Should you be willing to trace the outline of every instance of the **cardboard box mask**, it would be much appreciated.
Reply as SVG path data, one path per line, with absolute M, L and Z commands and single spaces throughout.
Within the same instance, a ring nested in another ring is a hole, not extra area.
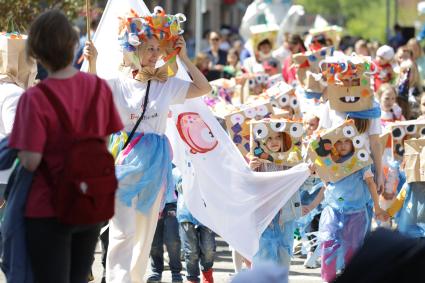
M 405 167 L 406 179 L 407 183 L 416 182 L 425 182 L 425 139 L 412 139 L 404 141 L 405 155 Z
M 302 162 L 301 148 L 302 144 L 302 137 L 304 132 L 303 123 L 284 119 L 265 119 L 257 121 L 251 121 L 251 147 L 250 151 L 252 155 L 264 160 L 280 165 L 290 166 L 294 166 Z M 274 152 L 269 148 L 267 146 L 268 139 L 275 136 L 280 133 L 282 136 L 282 146 L 278 152 Z
M 374 73 L 370 71 L 371 67 L 371 62 L 369 57 L 362 57 L 352 55 L 354 56 L 334 57 L 328 57 L 321 64 L 322 71 L 327 81 L 327 94 L 330 104 L 331 109 L 343 112 L 358 111 L 366 110 L 372 108 L 373 104 L 373 93 L 370 84 L 370 76 Z
M 371 164 L 372 164 L 372 159 L 366 147 L 366 143 L 364 137 L 358 133 L 353 120 L 346 120 L 344 123 L 332 129 L 314 135 L 311 139 L 308 149 L 308 157 L 316 166 L 316 172 L 323 181 L 328 182 L 336 182 Z M 353 151 L 349 159 L 342 161 L 337 152 L 334 145 L 339 139 L 351 139 L 353 146 Z
M 280 82 L 268 89 L 267 89 L 263 96 L 267 97 L 270 101 L 270 102 L 275 109 L 282 110 L 288 110 L 288 107 L 292 108 L 295 115 L 300 113 L 300 103 L 295 93 L 295 89 L 290 85 L 284 82 Z
M 320 74 L 321 72 L 319 64 L 327 56 L 331 56 L 333 52 L 333 47 L 326 47 L 314 52 L 310 51 L 303 53 L 293 54 L 292 59 L 296 68 L 296 75 L 299 82 L 305 91 L 307 95 L 312 97 L 319 98 L 323 92 L 325 88 L 325 84 L 320 82 L 322 81 Z
M 226 126 L 230 136 L 244 157 L 250 152 L 250 122 L 253 118 L 258 120 L 272 116 L 273 110 L 271 104 L 267 102 L 258 102 L 256 103 L 241 106 L 239 109 L 230 114 L 225 117 Z
M 401 161 L 405 153 L 404 142 L 407 140 L 414 138 L 418 138 L 425 137 L 425 121 L 419 120 L 410 120 L 406 121 L 402 121 L 394 123 L 389 126 L 391 130 L 392 146 L 393 159 Z
M 250 40 L 251 40 L 252 47 L 255 52 L 257 51 L 257 47 L 259 43 L 267 39 L 269 40 L 272 46 L 272 49 L 276 49 L 276 42 L 279 29 L 279 26 L 275 24 L 262 24 L 258 25 L 252 26 L 250 28 L 251 36 Z

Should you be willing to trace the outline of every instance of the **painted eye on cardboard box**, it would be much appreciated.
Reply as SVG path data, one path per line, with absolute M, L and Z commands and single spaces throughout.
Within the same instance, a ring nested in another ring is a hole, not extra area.
M 249 78 L 248 84 L 250 89 L 251 89 L 255 88 L 256 84 L 256 80 L 251 78 L 250 80 Z
M 392 136 L 394 140 L 402 140 L 406 133 L 405 134 L 405 129 L 402 127 L 394 127 L 392 130 Z
M 425 136 L 425 127 L 421 128 L 419 132 L 421 136 Z
M 288 105 L 290 101 L 289 99 L 289 95 L 288 94 L 284 94 L 278 98 L 279 105 L 282 107 L 284 107 Z
M 253 119 L 256 115 L 256 110 L 253 108 L 248 108 L 250 109 L 246 109 L 244 112 L 245 116 L 250 119 Z
M 358 136 L 354 137 L 352 141 L 353 141 L 353 146 L 356 148 L 362 148 L 364 146 L 365 140 L 363 136 Z
M 299 104 L 297 97 L 293 96 L 295 97 L 291 97 L 290 100 L 290 106 L 293 108 L 298 108 Z
M 369 160 L 369 153 L 364 149 L 362 149 L 357 152 L 357 157 L 360 161 L 364 161 L 365 162 Z
M 405 129 L 406 133 L 411 135 L 416 133 L 416 125 L 409 125 L 405 127 Z
M 268 110 L 266 106 L 265 105 L 261 105 L 257 107 L 256 108 L 256 114 L 264 117 L 265 116 L 268 114 Z
M 297 138 L 301 137 L 303 134 L 303 128 L 301 124 L 292 124 L 290 128 L 290 135 Z
M 253 130 L 255 138 L 256 139 L 264 139 L 266 138 L 268 134 L 268 130 L 266 125 L 264 124 L 258 124 L 256 125 L 255 125 Z
M 274 123 L 270 123 L 270 126 L 273 131 L 278 132 L 282 132 L 284 131 L 286 127 L 286 123 L 284 122 L 272 122 Z
M 345 126 L 343 129 L 343 135 L 348 138 L 350 138 L 354 137 L 355 133 L 356 133 L 353 126 Z
M 233 125 L 240 124 L 242 124 L 244 122 L 245 118 L 242 114 L 235 114 L 231 116 L 230 119 Z

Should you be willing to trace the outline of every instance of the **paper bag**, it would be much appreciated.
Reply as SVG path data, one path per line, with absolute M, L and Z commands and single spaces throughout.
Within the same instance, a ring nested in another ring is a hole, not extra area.
M 372 159 L 366 147 L 366 142 L 363 136 L 359 134 L 353 120 L 347 120 L 340 125 L 334 128 L 314 134 L 311 139 L 308 149 L 308 157 L 316 166 L 316 172 L 323 181 L 328 182 L 336 182 L 371 164 L 372 164 Z M 352 140 L 354 150 L 350 158 L 342 162 L 339 162 L 339 157 L 334 147 L 335 143 L 342 138 Z
M 425 137 L 425 120 L 409 120 L 407 121 L 401 121 L 393 123 L 389 125 L 391 131 L 393 159 L 396 160 L 401 161 L 405 153 L 404 145 L 405 141 L 414 138 L 418 138 Z
M 416 182 L 425 182 L 425 139 L 412 139 L 404 141 L 405 155 L 405 170 L 407 183 Z
M 271 104 L 263 101 L 260 101 L 255 103 L 243 105 L 232 113 L 225 117 L 225 124 L 231 138 L 244 157 L 250 152 L 250 121 L 254 119 L 258 120 L 272 116 L 273 110 Z
M 34 60 L 26 56 L 25 46 L 27 37 L 25 35 L 1 33 L 0 36 L 0 81 L 4 81 L 14 83 L 23 88 L 26 89 L 34 84 L 35 77 L 37 73 L 36 64 Z
M 284 119 L 264 119 L 257 121 L 251 121 L 250 125 L 251 127 L 251 139 L 250 144 L 251 146 L 250 151 L 252 155 L 264 160 L 267 162 L 271 162 L 279 165 L 294 166 L 302 162 L 301 148 L 302 144 L 302 138 L 304 131 L 302 122 L 293 121 Z M 282 133 L 282 146 L 278 152 L 273 151 L 267 147 L 267 140 L 277 133 Z

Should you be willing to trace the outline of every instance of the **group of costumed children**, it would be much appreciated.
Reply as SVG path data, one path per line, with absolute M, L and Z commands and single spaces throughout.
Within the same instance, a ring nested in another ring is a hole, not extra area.
M 302 162 L 314 164 L 315 172 L 281 209 L 261 235 L 258 252 L 253 258 L 253 265 L 263 262 L 272 262 L 289 268 L 294 242 L 294 231 L 299 230 L 307 241 L 306 247 L 308 251 L 305 267 L 318 267 L 316 260 L 321 254 L 321 272 L 323 281 L 330 282 L 342 271 L 353 255 L 361 246 L 373 223 L 387 227 L 392 225 L 402 232 L 414 237 L 424 237 L 425 214 L 422 212 L 425 188 L 420 171 L 420 154 L 425 141 L 421 138 L 425 123 L 415 120 L 402 122 L 402 110 L 395 101 L 397 92 L 408 86 L 411 73 L 407 62 L 401 66 L 398 90 L 389 84 L 394 74 L 388 80 L 387 72 L 388 45 L 378 49 L 379 60 L 356 54 L 346 55 L 330 46 L 323 45 L 306 52 L 292 55 L 297 80 L 291 86 L 283 81 L 280 74 L 271 77 L 262 71 L 246 75 L 250 89 L 261 83 L 262 93 L 251 93 L 247 96 L 239 88 L 239 98 L 230 103 L 229 93 L 235 95 L 238 89 L 232 81 L 222 80 L 211 82 L 215 91 L 204 99 L 218 118 L 223 118 L 229 135 L 247 160 L 252 170 L 262 172 L 285 170 Z M 265 31 L 262 37 L 270 42 L 274 40 L 272 33 Z M 408 146 L 411 152 L 404 156 Z M 412 140 L 413 145 L 404 145 Z

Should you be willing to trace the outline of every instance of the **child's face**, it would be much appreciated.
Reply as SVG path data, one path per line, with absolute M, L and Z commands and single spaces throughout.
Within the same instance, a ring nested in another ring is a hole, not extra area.
M 378 56 L 377 59 L 378 64 L 380 65 L 384 65 L 389 63 L 391 62 L 387 60 L 382 57 Z
M 236 55 L 232 53 L 228 53 L 227 58 L 227 60 L 228 64 L 232 65 L 236 64 L 238 59 Z
M 312 135 L 315 130 L 317 130 L 317 129 L 319 125 L 319 119 L 316 117 L 311 117 L 306 121 L 307 123 L 307 135 Z
M 266 147 L 272 152 L 280 152 L 283 146 L 283 134 L 278 132 L 272 132 L 269 136 L 266 142 Z
M 353 145 L 351 139 L 339 139 L 335 144 L 335 148 L 338 153 L 341 157 L 345 156 L 349 154 L 353 151 Z
M 396 100 L 396 95 L 393 90 L 388 90 L 383 93 L 382 93 L 380 101 L 382 111 L 390 111 L 392 108 Z
M 420 108 L 422 115 L 425 115 L 425 94 L 423 95 L 422 95 L 420 103 Z

